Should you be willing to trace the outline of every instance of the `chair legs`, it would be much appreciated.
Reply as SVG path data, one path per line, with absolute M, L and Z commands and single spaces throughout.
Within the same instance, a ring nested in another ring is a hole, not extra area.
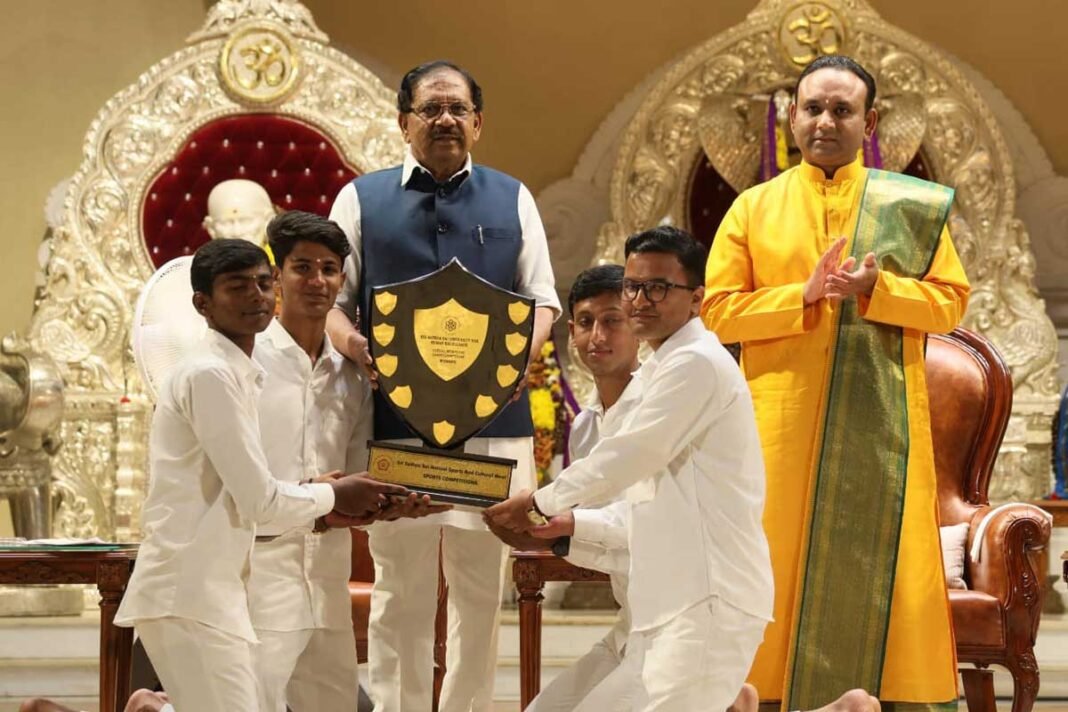
M 965 668 L 960 670 L 963 681 L 968 712 L 997 712 L 993 683 L 993 673 L 990 669 Z
M 1014 687 L 1013 693 L 1012 712 L 1032 712 L 1039 687 L 1039 670 L 1032 652 L 1028 651 L 1005 660 L 1004 665 L 1012 676 Z M 992 671 L 985 667 L 963 668 L 959 670 L 963 680 L 968 712 L 997 712 L 994 691 Z
M 1030 649 L 1007 659 L 1006 666 L 1013 677 L 1014 689 L 1012 712 L 1031 712 L 1039 689 L 1039 669 L 1033 653 Z

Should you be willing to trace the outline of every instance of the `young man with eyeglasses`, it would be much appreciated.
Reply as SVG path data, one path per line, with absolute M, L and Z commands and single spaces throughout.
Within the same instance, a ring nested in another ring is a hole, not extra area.
M 376 375 L 367 350 L 367 306 L 372 287 L 424 276 L 458 258 L 468 270 L 499 286 L 533 297 L 536 305 L 531 357 L 538 355 L 560 310 L 542 224 L 529 190 L 516 179 L 472 162 L 470 151 L 481 135 L 482 123 L 482 90 L 468 72 L 449 62 L 435 60 L 407 72 L 398 91 L 399 126 L 409 148 L 402 165 L 361 176 L 341 190 L 329 216 L 345 230 L 353 249 L 346 262 L 346 282 L 328 319 L 327 332 L 340 352 L 365 368 L 373 383 Z M 476 512 L 456 510 L 414 522 L 378 523 L 368 531 L 375 573 L 369 628 L 369 687 L 378 712 L 425 712 L 431 708 L 434 630 L 439 553 L 449 587 L 449 627 L 446 668 L 439 709 L 443 712 L 480 712 L 491 708 L 496 656 L 496 636 L 507 549 L 489 532 Z M 514 491 L 534 486 L 532 422 L 525 387 L 484 432 L 465 443 L 465 452 L 509 458 L 519 462 L 512 479 Z M 377 391 L 374 400 L 374 438 L 418 443 Z M 359 307 L 363 335 L 353 327 Z
M 532 531 L 540 519 L 564 514 L 576 507 L 596 506 L 624 493 L 630 507 L 628 602 L 632 618 L 630 635 L 619 673 L 639 682 L 634 699 L 623 709 L 679 712 L 728 709 L 741 689 L 771 613 L 773 590 L 769 553 L 761 522 L 764 500 L 764 469 L 749 390 L 734 360 L 697 318 L 703 296 L 704 248 L 685 232 L 667 226 L 630 236 L 625 245 L 626 262 L 622 290 L 624 308 L 636 336 L 651 345 L 655 353 L 641 367 L 642 394 L 627 422 L 537 493 L 523 492 L 484 512 L 495 525 L 521 532 Z

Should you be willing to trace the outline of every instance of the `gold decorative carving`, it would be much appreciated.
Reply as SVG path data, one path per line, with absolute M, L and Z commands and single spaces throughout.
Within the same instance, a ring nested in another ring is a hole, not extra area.
M 995 118 L 966 78 L 935 48 L 884 21 L 865 0 L 826 0 L 798 3 L 787 0 L 762 0 L 744 21 L 696 47 L 659 76 L 623 134 L 611 183 L 609 219 L 599 229 L 594 262 L 621 262 L 624 237 L 665 220 L 687 227 L 686 176 L 696 160 L 707 158 L 735 188 L 745 188 L 755 179 L 753 136 L 754 116 L 744 102 L 793 85 L 803 63 L 833 48 L 853 55 L 875 74 L 880 87 L 879 109 L 885 117 L 881 147 L 889 168 L 900 169 L 919 148 L 937 180 L 958 190 L 949 226 L 974 289 L 964 324 L 983 333 L 997 345 L 1012 369 L 1015 389 L 1013 413 L 990 492 L 995 499 L 1030 499 L 1047 493 L 1049 486 L 1050 419 L 1057 407 L 1056 334 L 1034 287 L 1034 262 L 1026 230 L 1016 216 L 1012 160 Z M 579 385 L 589 381 L 575 365 L 570 374 Z M 692 117 L 693 127 L 683 126 L 685 117 Z
M 55 359 L 65 383 L 66 406 L 60 433 L 65 446 L 52 463 L 59 509 L 55 525 L 57 535 L 117 537 L 125 541 L 139 538 L 139 516 L 146 486 L 147 420 L 152 409 L 130 355 L 129 332 L 133 303 L 154 268 L 141 235 L 140 212 L 148 186 L 195 130 L 206 123 L 225 116 L 264 110 L 263 103 L 223 85 L 218 62 L 231 34 L 266 28 L 289 41 L 293 56 L 299 56 L 301 79 L 271 105 L 272 112 L 314 125 L 335 144 L 347 162 L 364 172 L 401 163 L 404 147 L 396 122 L 394 95 L 377 78 L 346 55 L 326 45 L 308 10 L 296 0 L 221 0 L 210 7 L 204 26 L 190 37 L 188 45 L 157 63 L 105 104 L 88 129 L 83 148 L 83 162 L 69 183 L 59 223 L 54 230 L 44 284 L 37 296 L 28 337 L 32 346 Z
M 846 44 L 846 27 L 834 8 L 822 2 L 804 2 L 790 9 L 783 16 L 780 24 L 779 35 L 780 45 L 785 58 L 799 69 L 803 68 L 818 57 L 842 52 Z
M 260 104 L 271 104 L 281 100 L 293 91 L 300 77 L 300 65 L 299 56 L 291 40 L 284 31 L 268 25 L 245 25 L 227 40 L 220 54 L 219 71 L 224 86 L 238 99 Z

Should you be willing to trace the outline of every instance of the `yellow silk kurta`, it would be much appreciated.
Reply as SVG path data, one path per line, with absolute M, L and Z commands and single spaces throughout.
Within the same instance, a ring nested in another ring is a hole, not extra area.
M 749 678 L 765 700 L 781 699 L 794 619 L 810 486 L 814 479 L 819 426 L 825 406 L 838 307 L 825 299 L 805 308 L 801 294 L 819 258 L 839 236 L 849 236 L 844 255 L 849 253 L 867 171 L 859 161 L 839 169 L 831 181 L 819 169 L 805 163 L 741 194 L 719 226 L 707 266 L 703 319 L 724 343 L 742 342 L 742 366 L 751 389 L 765 458 L 768 482 L 764 522 L 770 545 L 775 579 L 775 622 L 769 626 Z M 902 278 L 881 270 L 871 298 L 860 298 L 859 315 L 869 320 L 902 327 L 910 444 L 904 510 L 881 690 L 874 692 L 883 699 L 904 702 L 943 702 L 957 698 L 955 653 L 938 532 L 936 486 L 924 361 L 924 332 L 948 332 L 958 324 L 966 308 L 969 284 L 947 230 L 943 230 L 930 270 L 923 280 Z

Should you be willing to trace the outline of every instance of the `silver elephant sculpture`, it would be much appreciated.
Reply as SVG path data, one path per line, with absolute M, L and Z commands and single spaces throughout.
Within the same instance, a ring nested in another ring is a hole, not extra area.
M 56 364 L 46 355 L 33 351 L 25 340 L 12 333 L 0 342 L 0 496 L 9 499 L 15 535 L 26 539 L 46 538 L 52 535 L 51 466 L 50 459 L 60 448 L 59 428 L 64 408 L 62 377 Z

